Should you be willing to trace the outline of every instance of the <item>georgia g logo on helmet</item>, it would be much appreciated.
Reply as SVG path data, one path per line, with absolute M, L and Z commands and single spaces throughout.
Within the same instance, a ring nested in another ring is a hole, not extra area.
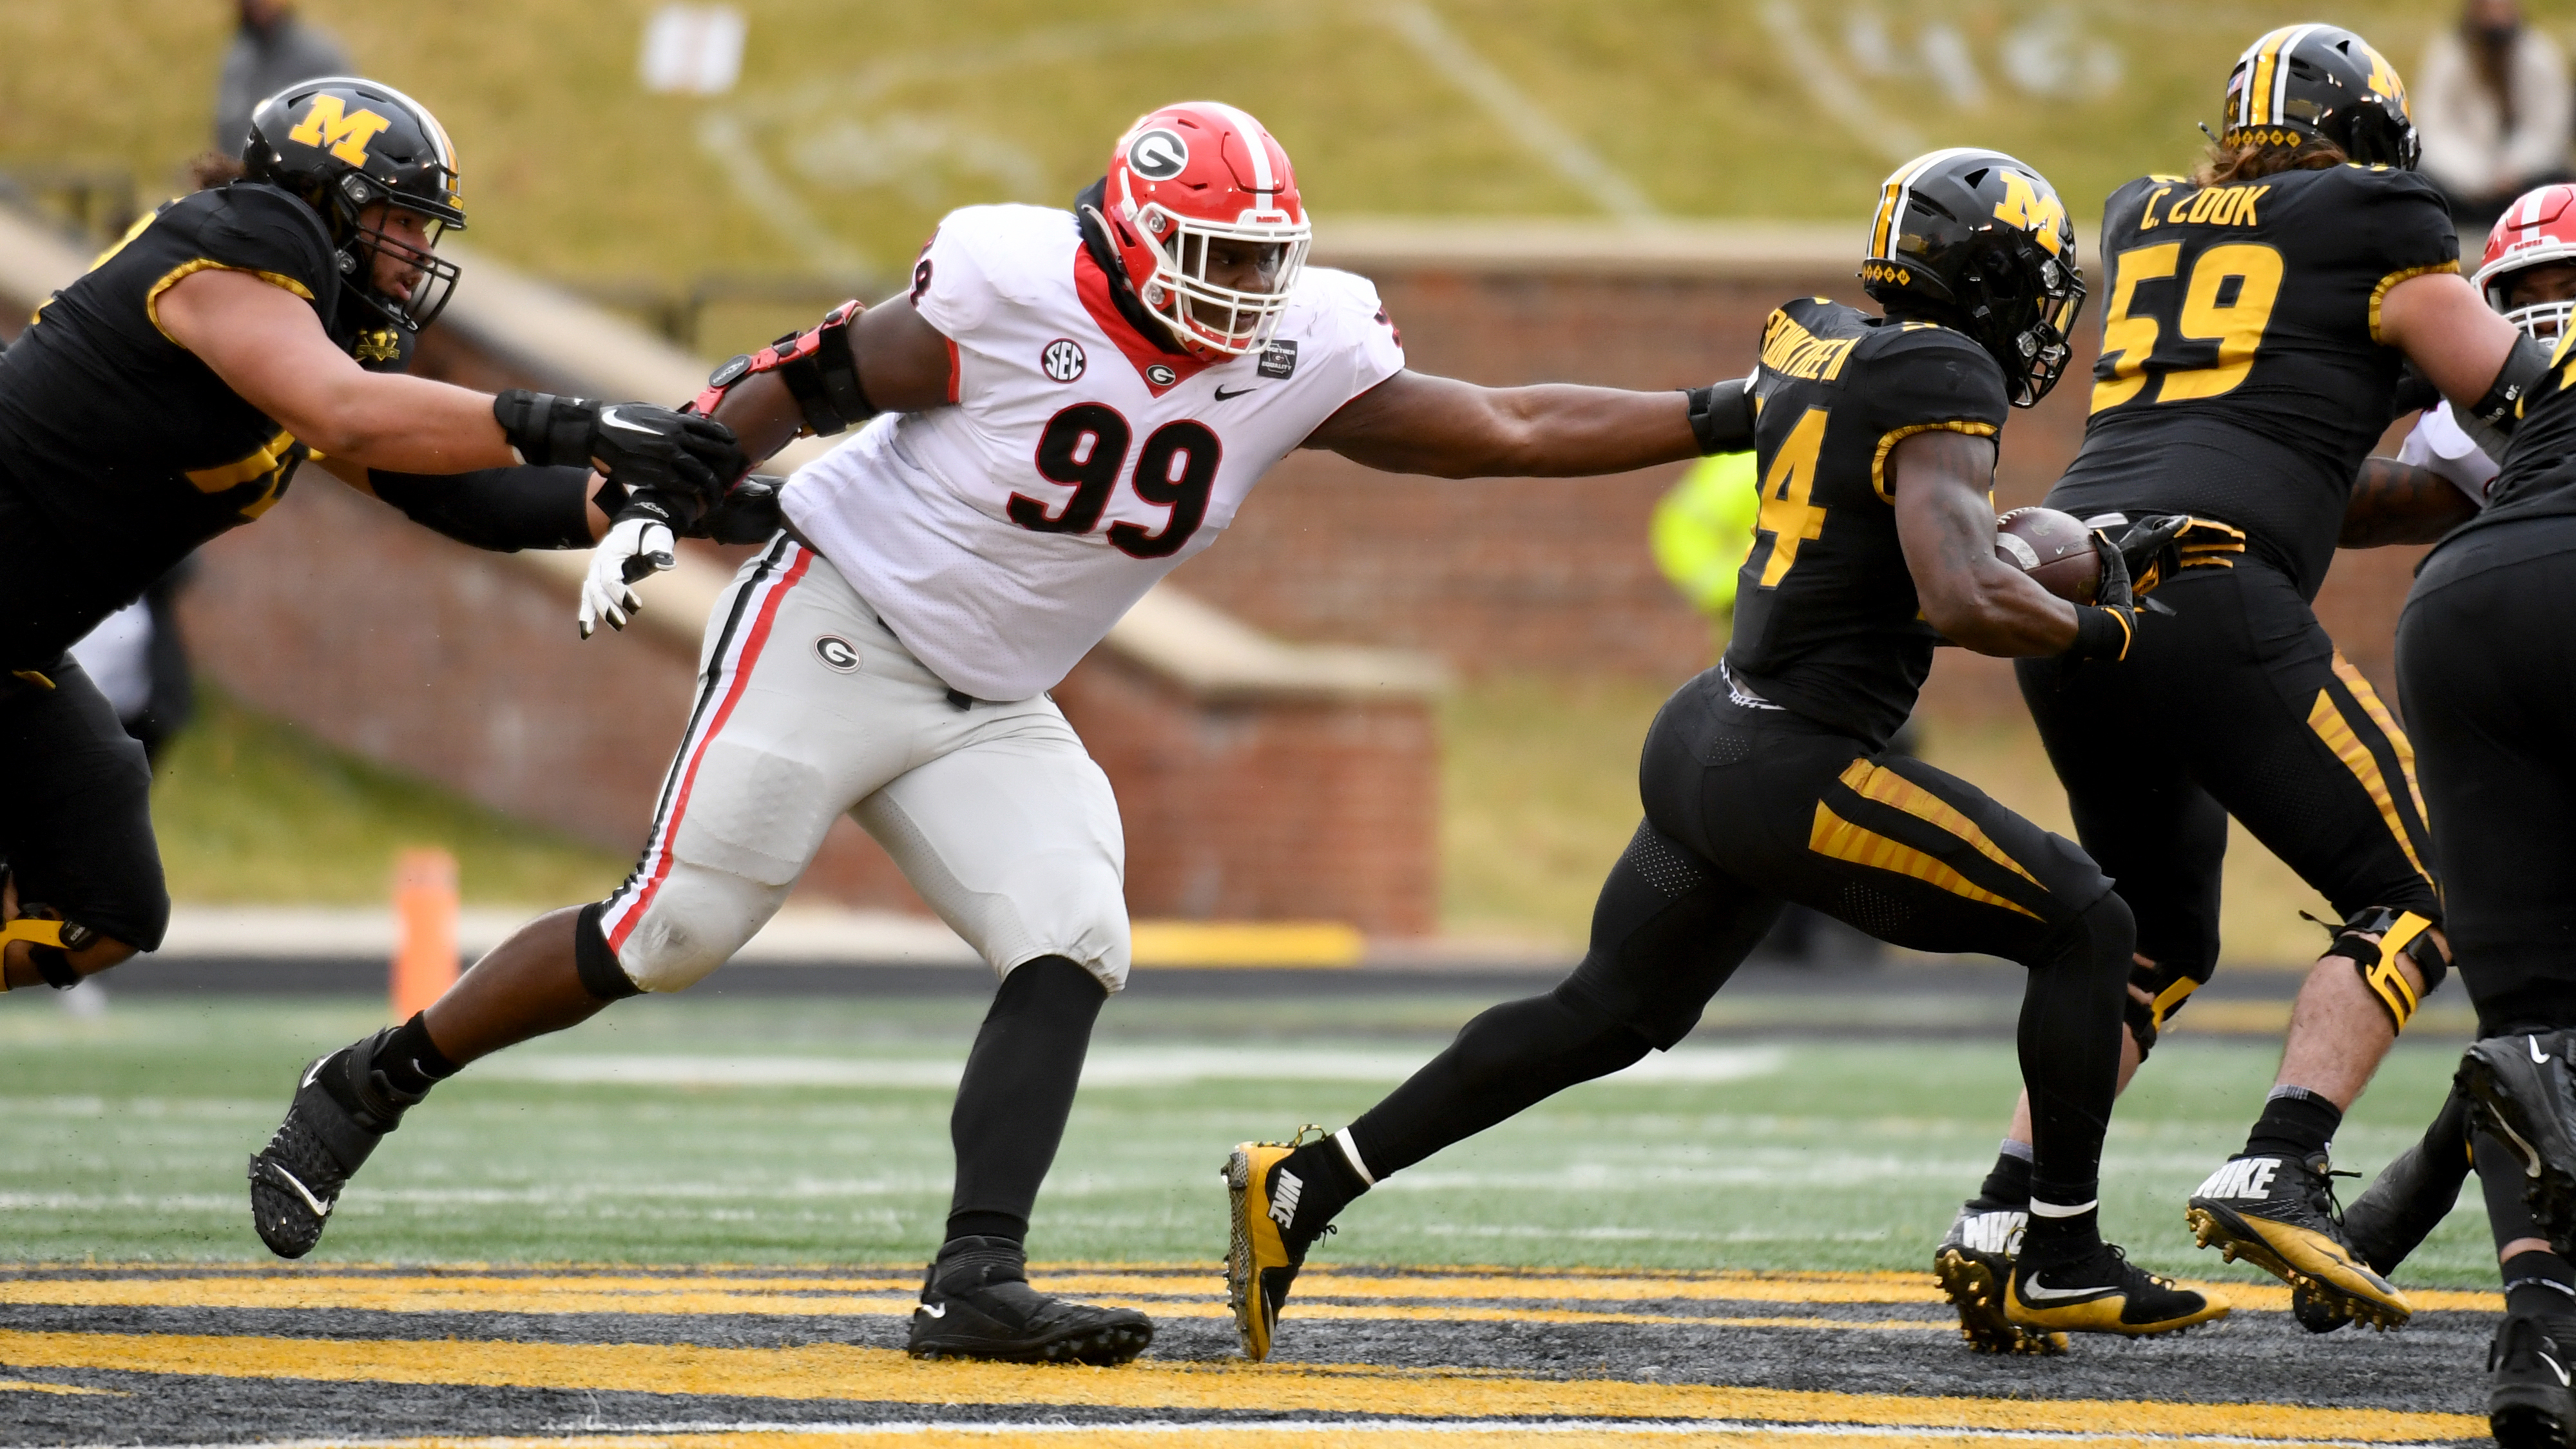
M 1169 180 L 1181 174 L 1189 163 L 1189 151 L 1186 143 L 1175 131 L 1158 127 L 1144 131 L 1130 144 L 1127 155 L 1129 167 L 1140 177 L 1153 181 Z

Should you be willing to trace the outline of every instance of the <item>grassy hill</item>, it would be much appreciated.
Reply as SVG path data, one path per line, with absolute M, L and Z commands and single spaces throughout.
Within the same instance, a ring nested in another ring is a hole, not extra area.
M 860 6 L 844 0 L 734 0 L 750 19 L 742 85 L 717 100 L 645 94 L 636 76 L 648 0 L 349 0 L 306 9 L 346 42 L 362 67 L 432 105 L 461 146 L 477 245 L 549 274 L 678 278 L 714 270 L 899 272 L 938 216 L 956 204 L 1005 198 L 1060 203 L 1091 177 L 1124 122 L 1162 101 L 1211 94 L 1251 108 L 1290 146 L 1322 224 L 1336 214 L 1598 215 L 1621 207 L 1682 217 L 1854 217 L 1892 161 L 1922 146 L 1975 143 L 2011 149 L 2051 174 L 2083 214 L 2123 178 L 2186 159 L 2236 52 L 2268 25 L 2317 17 L 2311 4 L 2177 0 L 2154 6 L 2036 0 L 1846 0 L 1393 0 L 1389 3 L 1146 5 L 1127 0 L 974 0 Z M 216 0 L 11 0 L 0 8 L 0 167 L 106 163 L 159 179 L 202 145 L 231 7 Z M 2451 6 L 2371 1 L 2333 8 L 2410 69 Z M 2553 29 L 2576 23 L 2576 0 L 2530 6 Z

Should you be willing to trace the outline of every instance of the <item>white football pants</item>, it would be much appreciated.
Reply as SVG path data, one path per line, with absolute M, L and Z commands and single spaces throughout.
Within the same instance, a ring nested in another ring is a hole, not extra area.
M 1062 955 L 1088 969 L 1112 992 L 1122 988 L 1130 965 L 1122 828 L 1109 782 L 1049 697 L 957 708 L 946 686 L 903 647 L 827 560 L 782 534 L 742 567 L 710 615 L 702 652 L 700 689 L 637 869 L 605 902 L 600 926 L 626 974 L 643 991 L 683 990 L 728 960 L 779 908 L 839 813 L 848 812 L 884 847 L 929 905 L 1001 974 L 1042 955 Z

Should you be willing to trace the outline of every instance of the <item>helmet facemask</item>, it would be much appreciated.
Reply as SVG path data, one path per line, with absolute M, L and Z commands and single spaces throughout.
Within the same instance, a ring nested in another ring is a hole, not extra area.
M 1136 280 L 1137 299 L 1187 347 L 1233 356 L 1259 350 L 1271 341 L 1312 242 L 1309 225 L 1284 211 L 1248 211 L 1230 223 L 1187 217 L 1151 202 L 1129 208 L 1128 225 L 1143 239 L 1156 260 L 1151 276 Z M 1258 248 L 1268 288 L 1256 291 L 1223 286 L 1208 276 L 1213 247 L 1224 242 Z
M 2044 398 L 2065 372 L 2072 353 L 2070 338 L 2086 294 L 2078 269 L 2055 258 L 2009 247 L 1996 247 L 1978 266 L 1986 281 L 1986 302 L 1971 315 L 1971 329 L 2003 365 L 2015 388 L 2012 405 L 2027 408 Z

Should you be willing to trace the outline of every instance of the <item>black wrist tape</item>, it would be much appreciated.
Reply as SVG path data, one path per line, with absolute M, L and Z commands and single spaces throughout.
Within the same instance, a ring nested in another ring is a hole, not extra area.
M 587 465 L 598 405 L 590 400 L 513 389 L 495 395 L 493 415 L 522 462 L 531 465 Z
M 1702 456 L 1750 450 L 1754 445 L 1755 410 L 1747 379 L 1736 379 L 1684 392 L 1688 403 L 1688 420 Z
M 2078 628 L 2074 643 L 2065 651 L 2064 657 L 2077 660 L 2096 658 L 2116 660 L 2124 658 L 2134 634 L 2134 623 L 2123 611 L 2099 606 L 2077 606 Z

